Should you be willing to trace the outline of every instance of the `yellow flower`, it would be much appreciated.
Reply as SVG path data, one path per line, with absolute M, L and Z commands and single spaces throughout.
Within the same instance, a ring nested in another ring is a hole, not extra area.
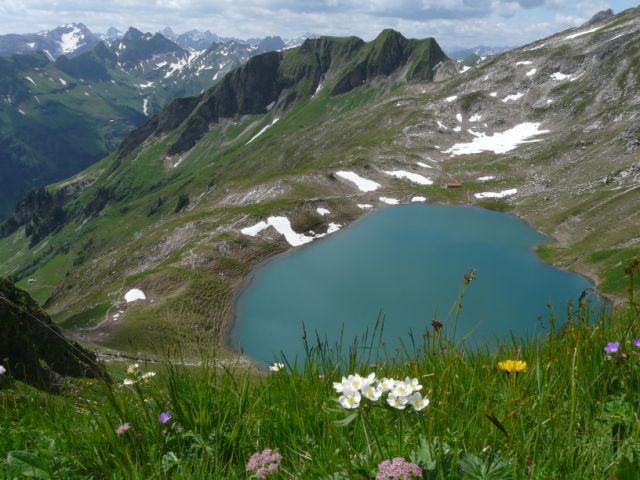
M 526 371 L 527 367 L 527 362 L 520 360 L 506 360 L 498 362 L 498 368 L 507 372 L 512 373 L 517 372 L 515 373 Z

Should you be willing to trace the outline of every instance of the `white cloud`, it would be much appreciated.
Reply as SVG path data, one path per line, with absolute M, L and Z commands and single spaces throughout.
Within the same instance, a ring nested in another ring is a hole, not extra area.
M 472 47 L 480 44 L 517 46 L 583 22 L 597 11 L 608 7 L 609 2 L 598 0 L 242 0 L 111 0 L 107 2 L 94 0 L 0 0 L 0 33 L 32 32 L 75 21 L 83 22 L 93 31 L 102 32 L 112 25 L 124 30 L 131 24 L 144 31 L 158 31 L 169 24 L 177 33 L 195 28 L 212 31 L 220 35 L 244 38 L 271 35 L 295 37 L 307 32 L 331 35 L 356 35 L 368 40 L 372 39 L 384 28 L 396 28 L 409 37 L 434 37 L 443 45 Z M 634 0 L 615 0 L 616 10 L 634 6 Z

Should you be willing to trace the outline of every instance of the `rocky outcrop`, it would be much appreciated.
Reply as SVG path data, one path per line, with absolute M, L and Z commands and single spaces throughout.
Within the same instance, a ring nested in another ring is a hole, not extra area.
M 0 362 L 7 371 L 7 375 L 41 389 L 56 393 L 60 391 L 60 381 L 67 376 L 109 379 L 107 373 L 98 365 L 96 356 L 79 345 L 67 340 L 49 316 L 33 299 L 27 292 L 18 288 L 6 279 L 0 278 Z
M 604 10 L 600 11 L 593 16 L 587 23 L 587 25 L 592 25 L 598 23 L 611 17 L 614 16 L 612 9 L 606 9 L 608 10 Z

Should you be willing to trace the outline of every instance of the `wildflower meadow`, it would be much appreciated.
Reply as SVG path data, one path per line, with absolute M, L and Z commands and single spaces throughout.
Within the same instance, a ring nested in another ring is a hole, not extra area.
M 64 395 L 52 396 L 10 380 L 4 365 L 0 365 L 0 470 L 4 478 L 73 479 L 531 479 L 639 479 L 640 462 L 640 310 L 631 297 L 627 304 L 602 312 L 590 312 L 588 306 L 568 307 L 562 316 L 549 311 L 545 338 L 510 339 L 495 348 L 470 348 L 447 337 L 447 326 L 425 314 L 425 330 L 405 343 L 405 347 L 390 353 L 376 336 L 356 340 L 346 349 L 321 343 L 307 345 L 306 361 L 292 364 L 285 358 L 276 358 L 271 366 L 248 368 L 246 362 L 224 361 L 204 355 L 200 365 L 186 365 L 176 353 L 164 352 L 164 361 L 111 362 L 109 366 L 114 382 L 69 380 Z

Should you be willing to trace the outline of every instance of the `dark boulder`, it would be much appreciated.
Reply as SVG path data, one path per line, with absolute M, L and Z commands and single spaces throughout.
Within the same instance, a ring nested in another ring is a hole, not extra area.
M 96 355 L 77 344 L 66 339 L 57 325 L 54 324 L 51 318 L 33 299 L 27 292 L 18 288 L 6 279 L 0 278 L 0 363 L 6 370 L 6 375 L 41 389 L 56 393 L 60 391 L 61 381 L 65 376 L 108 379 L 107 374 L 98 363 Z

